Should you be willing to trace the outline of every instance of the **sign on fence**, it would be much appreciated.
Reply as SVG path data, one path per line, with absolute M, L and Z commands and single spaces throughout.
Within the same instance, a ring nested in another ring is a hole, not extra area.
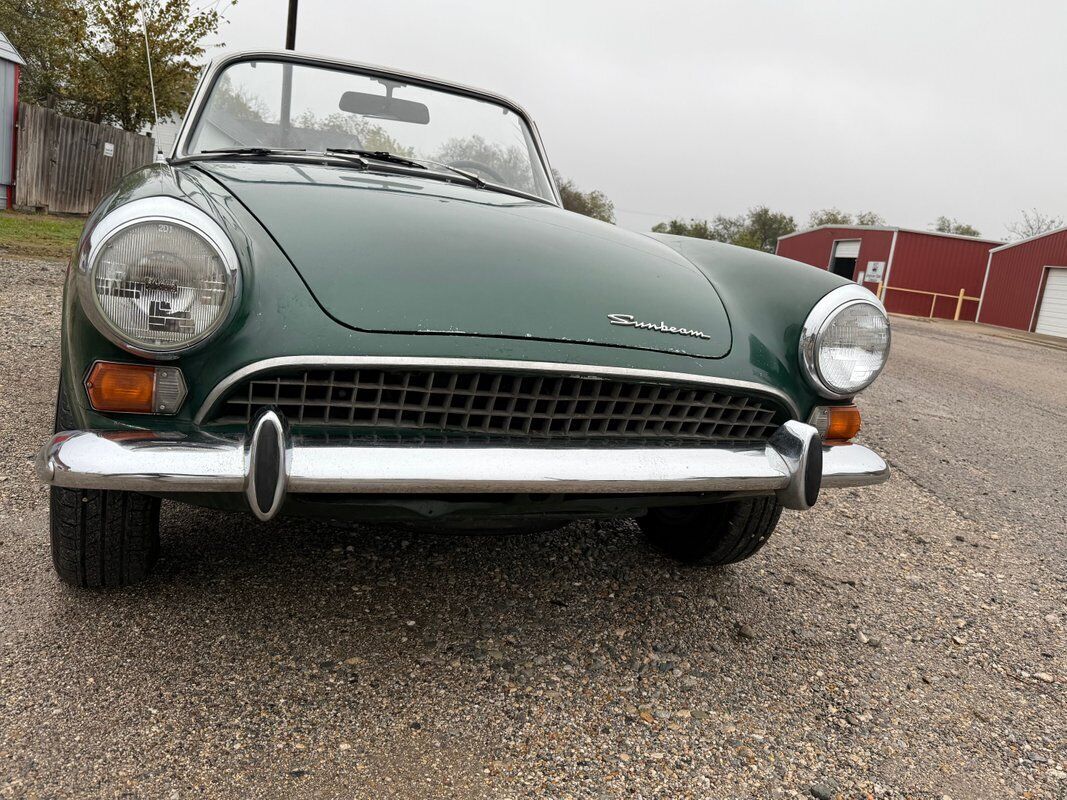
M 15 188 L 15 205 L 59 213 L 89 213 L 124 174 L 153 161 L 153 143 L 150 137 L 129 133 L 118 128 L 65 117 L 49 109 L 22 103 L 19 107 L 19 126 L 17 142 Z

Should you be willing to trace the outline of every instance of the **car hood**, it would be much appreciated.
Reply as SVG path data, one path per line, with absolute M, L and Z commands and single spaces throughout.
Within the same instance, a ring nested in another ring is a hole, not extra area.
M 212 176 L 254 214 L 287 255 L 322 308 L 337 321 L 352 328 L 371 332 L 469 335 L 571 342 L 654 350 L 711 358 L 725 357 L 731 346 L 731 328 L 723 303 L 707 277 L 682 255 L 656 240 L 541 203 L 462 185 L 398 174 L 375 174 L 325 165 L 202 161 L 197 167 Z

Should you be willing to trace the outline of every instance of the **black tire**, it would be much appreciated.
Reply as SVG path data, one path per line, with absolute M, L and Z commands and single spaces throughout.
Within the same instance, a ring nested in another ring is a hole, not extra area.
M 700 506 L 652 508 L 638 523 L 648 541 L 653 547 L 674 559 L 690 564 L 705 566 L 725 565 L 742 561 L 757 552 L 765 543 L 777 525 L 782 508 L 773 496 L 746 499 Z
M 50 492 L 50 528 L 53 565 L 61 580 L 71 585 L 86 588 L 105 588 L 127 586 L 143 580 L 151 571 L 158 557 L 160 499 L 128 492 L 104 490 L 88 490 L 51 487 Z M 58 394 L 55 424 L 56 431 L 74 429 L 76 424 L 61 381 Z

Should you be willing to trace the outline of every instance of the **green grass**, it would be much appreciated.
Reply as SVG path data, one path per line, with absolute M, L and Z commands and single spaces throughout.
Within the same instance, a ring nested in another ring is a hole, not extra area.
M 0 215 L 0 256 L 25 256 L 43 258 L 67 258 L 71 253 L 84 225 L 85 219 L 81 217 L 52 215 L 2 211 Z

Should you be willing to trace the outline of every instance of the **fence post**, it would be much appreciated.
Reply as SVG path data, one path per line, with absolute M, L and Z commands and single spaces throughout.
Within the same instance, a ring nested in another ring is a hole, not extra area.
M 936 304 L 938 297 L 936 293 L 933 293 L 932 298 L 930 313 L 929 317 L 932 319 L 934 316 Z
M 879 280 L 877 284 L 875 295 L 884 303 L 884 286 L 883 281 Z
M 959 314 L 963 307 L 964 309 L 964 289 L 959 289 L 959 300 L 956 301 L 956 316 L 952 318 L 959 322 Z

